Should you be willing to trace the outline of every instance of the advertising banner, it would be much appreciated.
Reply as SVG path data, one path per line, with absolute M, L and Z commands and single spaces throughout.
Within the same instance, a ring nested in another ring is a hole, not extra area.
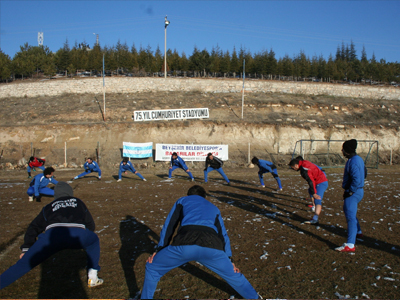
M 153 142 L 145 143 L 135 143 L 123 142 L 123 155 L 124 157 L 137 158 L 143 158 L 152 157 Z
M 191 108 L 187 109 L 176 109 L 156 110 L 134 111 L 134 121 L 152 121 L 165 120 L 192 119 L 205 118 L 209 118 L 209 112 L 208 108 Z
M 211 152 L 214 155 L 224 161 L 228 160 L 228 145 L 202 145 L 184 144 L 156 144 L 156 161 L 170 161 L 172 153 L 175 152 L 183 159 L 186 161 L 205 161 L 207 154 Z

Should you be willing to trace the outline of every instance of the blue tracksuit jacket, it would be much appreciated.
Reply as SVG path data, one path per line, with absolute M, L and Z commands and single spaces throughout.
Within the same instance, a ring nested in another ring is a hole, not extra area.
M 124 166 L 123 161 L 120 163 L 120 167 L 119 171 L 121 172 L 130 171 L 133 173 L 137 172 L 136 171 L 131 162 L 129 160 Z
M 259 165 L 258 163 L 259 170 L 260 172 L 265 173 L 269 172 L 273 172 L 273 169 L 276 169 L 276 167 L 272 162 L 264 160 L 259 160 Z
M 41 174 L 36 175 L 30 183 L 30 187 L 34 186 L 33 187 L 34 189 L 34 193 L 35 197 L 39 197 L 40 191 L 40 189 L 42 189 L 46 187 L 49 183 L 51 183 L 55 185 L 59 182 L 54 179 L 55 178 L 46 178 L 44 174 L 43 173 Z
M 229 237 L 228 237 L 219 209 L 214 205 L 201 196 L 195 195 L 189 195 L 181 198 L 175 203 L 168 216 L 161 231 L 160 238 L 157 250 L 158 251 L 170 244 L 172 237 L 177 226 L 180 223 L 178 232 L 171 245 L 175 246 L 190 245 L 196 245 L 204 247 L 212 248 L 224 251 L 228 257 L 232 256 Z
M 181 168 L 185 170 L 185 172 L 188 168 L 184 161 L 181 157 L 178 156 L 177 159 L 173 159 L 171 155 L 171 167 L 176 166 Z
M 345 166 L 342 187 L 345 191 L 355 193 L 359 189 L 364 188 L 365 171 L 365 167 L 362 157 L 355 155 L 348 159 Z
M 90 170 L 92 172 L 99 172 L 100 169 L 98 165 L 95 161 L 92 161 L 92 162 L 90 165 L 87 161 L 84 165 L 84 169 L 86 170 Z

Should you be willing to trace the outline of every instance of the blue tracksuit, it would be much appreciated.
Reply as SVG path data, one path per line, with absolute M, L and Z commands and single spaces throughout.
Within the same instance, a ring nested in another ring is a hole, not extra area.
M 265 173 L 266 173 L 270 172 L 278 183 L 279 189 L 282 189 L 281 181 L 278 175 L 276 166 L 271 162 L 269 161 L 263 160 L 259 160 L 258 167 L 259 167 L 259 171 L 258 173 L 261 185 L 264 186 L 263 175 Z
M 35 176 L 32 181 L 31 180 L 30 186 L 27 191 L 27 194 L 30 196 L 40 197 L 40 194 L 50 196 L 54 196 L 54 190 L 47 187 L 48 184 L 51 183 L 55 185 L 59 182 L 54 179 L 55 178 L 46 178 L 46 177 L 43 173 Z
M 345 189 L 345 195 L 349 197 L 344 198 L 344 204 L 343 208 L 346 218 L 348 229 L 348 234 L 347 243 L 355 244 L 357 232 L 361 232 L 360 224 L 356 216 L 358 203 L 362 200 L 364 193 L 363 186 L 364 188 L 365 170 L 365 166 L 363 161 L 361 157 L 355 154 L 348 159 L 345 166 L 342 185 L 342 188 Z
M 101 177 L 101 170 L 98 164 L 94 161 L 91 162 L 93 163 L 88 163 L 87 161 L 84 165 L 85 172 L 82 173 L 75 177 L 75 179 L 77 179 L 89 174 L 93 172 L 98 172 L 99 176 L 100 179 Z
M 171 155 L 171 161 L 170 165 L 172 168 L 173 169 L 169 169 L 169 176 L 167 177 L 171 178 L 172 174 L 172 173 L 175 169 L 180 168 L 184 170 L 185 172 L 189 169 L 182 158 L 178 156 L 177 157 L 176 159 L 173 159 Z M 192 179 L 194 178 L 191 172 L 187 172 L 191 180 Z
M 156 255 L 154 257 L 152 263 L 146 263 L 145 281 L 142 290 L 141 299 L 152 299 L 158 282 L 165 273 L 190 261 L 197 261 L 220 276 L 230 284 L 243 298 L 254 299 L 258 298 L 258 294 L 244 276 L 242 273 L 235 273 L 230 258 L 232 254 L 230 246 L 230 241 L 225 228 L 219 209 L 214 205 L 201 196 L 191 195 L 179 199 L 174 205 L 168 216 L 162 229 Z M 181 223 L 176 236 L 170 245 L 174 232 L 179 223 Z
M 136 175 L 143 180 L 145 178 L 139 173 L 137 173 L 135 174 L 136 170 L 135 169 L 130 161 L 127 161 L 125 165 L 123 162 L 125 161 L 121 161 L 119 170 L 119 174 L 118 175 L 120 180 L 121 178 L 122 172 L 124 172 L 129 171 Z

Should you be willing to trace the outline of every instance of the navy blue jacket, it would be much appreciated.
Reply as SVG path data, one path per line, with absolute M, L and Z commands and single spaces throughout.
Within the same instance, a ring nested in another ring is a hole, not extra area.
M 62 197 L 55 200 L 45 206 L 38 215 L 31 223 L 28 228 L 24 238 L 24 244 L 20 247 L 23 252 L 28 251 L 30 247 L 34 244 L 39 234 L 48 229 L 55 227 L 76 227 L 85 229 L 86 228 L 92 231 L 95 231 L 95 223 L 89 211 L 83 201 L 75 197 L 65 196 L 67 197 Z
M 355 193 L 359 189 L 364 187 L 364 180 L 366 176 L 366 171 L 363 159 L 355 154 L 349 158 L 345 166 L 343 178 L 342 187 L 346 192 L 350 192 Z
M 230 258 L 232 255 L 229 239 L 219 209 L 214 205 L 201 196 L 195 195 L 191 195 L 180 198 L 176 201 L 165 222 L 160 235 L 157 251 L 169 245 L 176 228 L 180 222 L 178 231 L 171 245 L 175 246 L 190 245 L 196 245 L 221 250 L 225 252 Z

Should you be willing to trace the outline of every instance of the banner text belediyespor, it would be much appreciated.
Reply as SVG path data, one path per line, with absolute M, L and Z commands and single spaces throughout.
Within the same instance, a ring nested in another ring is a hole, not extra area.
M 156 161 L 170 161 L 172 153 L 176 152 L 180 157 L 186 161 L 205 161 L 208 153 L 211 153 L 219 158 L 224 161 L 228 160 L 228 145 L 202 145 L 168 144 L 156 144 Z
M 164 120 L 187 119 L 205 118 L 209 118 L 209 112 L 208 108 L 192 108 L 188 109 L 183 109 L 161 110 L 154 110 L 138 111 L 134 111 L 134 121 L 141 121 Z

